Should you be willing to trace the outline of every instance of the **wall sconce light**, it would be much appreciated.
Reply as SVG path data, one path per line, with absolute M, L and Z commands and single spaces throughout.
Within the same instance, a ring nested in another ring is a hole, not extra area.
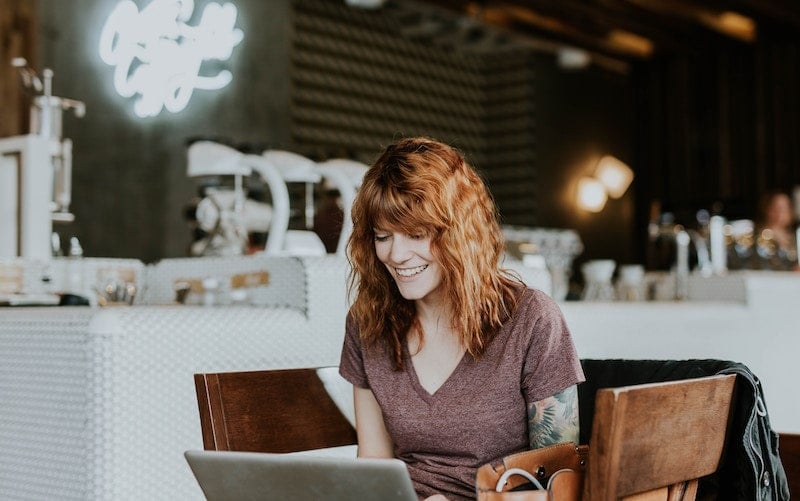
M 633 180 L 634 175 L 632 170 L 622 161 L 612 156 L 604 156 L 598 162 L 595 173 L 595 177 L 602 183 L 610 197 L 615 198 L 620 198 L 625 192 Z
M 583 177 L 578 181 L 577 190 L 577 204 L 580 209 L 595 213 L 600 212 L 606 204 L 608 197 L 619 198 L 623 195 L 632 182 L 634 175 L 632 170 L 623 162 L 612 156 L 604 156 L 597 163 L 593 177 Z
M 590 177 L 583 177 L 578 182 L 577 192 L 578 194 L 578 205 L 581 209 L 596 213 L 602 210 L 607 200 L 607 194 L 605 186 L 601 182 L 594 178 Z

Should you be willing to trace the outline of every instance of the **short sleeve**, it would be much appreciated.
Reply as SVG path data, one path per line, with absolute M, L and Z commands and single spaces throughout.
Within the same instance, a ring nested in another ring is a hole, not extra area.
M 369 388 L 369 384 L 364 367 L 363 355 L 359 332 L 355 322 L 350 313 L 348 313 L 346 321 L 344 341 L 340 359 L 339 372 L 341 376 L 355 386 L 362 388 Z
M 529 319 L 521 324 L 530 330 L 530 343 L 523 367 L 523 391 L 527 402 L 531 403 L 551 396 L 569 387 L 585 380 L 578 355 L 567 324 L 559 307 L 550 297 L 538 291 L 531 299 L 523 301 L 520 307 L 529 309 L 521 314 Z

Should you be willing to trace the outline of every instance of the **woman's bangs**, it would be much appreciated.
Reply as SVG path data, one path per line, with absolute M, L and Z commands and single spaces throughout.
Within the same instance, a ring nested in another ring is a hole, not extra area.
M 373 228 L 403 232 L 407 234 L 414 234 L 423 229 L 428 229 L 434 226 L 421 204 L 408 195 L 390 189 L 385 191 L 382 196 L 374 198 L 368 209 L 368 218 L 372 223 Z

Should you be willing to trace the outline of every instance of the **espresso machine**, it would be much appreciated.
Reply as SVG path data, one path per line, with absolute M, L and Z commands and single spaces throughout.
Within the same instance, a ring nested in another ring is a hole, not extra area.
M 14 58 L 11 65 L 18 69 L 23 87 L 33 96 L 30 111 L 30 132 L 25 135 L 0 138 L 0 258 L 49 259 L 53 254 L 53 222 L 72 222 L 75 216 L 70 212 L 72 168 L 72 140 L 62 138 L 62 119 L 64 110 L 72 110 L 77 118 L 86 115 L 84 102 L 52 95 L 53 70 L 45 68 L 40 76 L 27 65 L 27 61 L 22 58 Z
M 202 237 L 192 243 L 190 247 L 190 254 L 194 256 L 232 256 L 246 254 L 248 245 L 248 236 L 250 232 L 270 232 L 274 225 L 285 219 L 288 225 L 288 193 L 285 194 L 287 210 L 280 211 L 277 220 L 273 216 L 273 209 L 271 205 L 248 198 L 245 181 L 254 171 L 258 171 L 261 160 L 253 155 L 246 155 L 226 145 L 204 140 L 195 142 L 188 147 L 187 156 L 187 174 L 193 178 L 231 178 L 234 183 L 203 187 L 200 197 L 189 204 L 190 218 L 203 233 Z

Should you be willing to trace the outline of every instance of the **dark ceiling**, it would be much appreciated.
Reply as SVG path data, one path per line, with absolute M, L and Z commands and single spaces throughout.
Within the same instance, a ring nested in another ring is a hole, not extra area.
M 574 47 L 591 53 L 595 61 L 605 59 L 609 66 L 615 64 L 623 68 L 633 62 L 646 60 L 663 55 L 677 55 L 757 43 L 761 40 L 800 39 L 800 0 L 480 0 L 470 1 L 448 0 L 425 0 L 417 3 L 432 8 L 427 12 L 412 12 L 402 0 L 389 0 L 385 6 L 403 12 L 410 34 L 424 36 L 438 30 L 439 41 L 448 37 L 461 42 L 478 44 L 487 37 L 478 26 L 489 26 L 502 35 L 493 35 L 495 44 L 505 35 L 553 50 L 557 47 Z M 457 13 L 456 31 L 451 20 L 449 33 L 443 33 L 448 26 L 441 18 Z

